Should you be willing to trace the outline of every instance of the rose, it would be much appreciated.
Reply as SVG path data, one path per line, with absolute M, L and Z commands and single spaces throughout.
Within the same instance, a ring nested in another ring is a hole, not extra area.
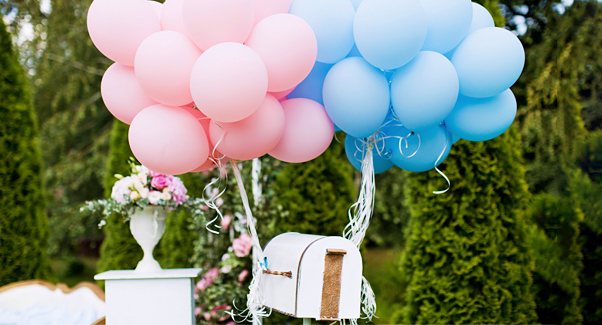
M 125 200 L 124 195 L 125 195 L 129 196 L 131 192 L 130 187 L 131 186 L 133 182 L 132 178 L 128 176 L 121 179 L 116 182 L 113 187 L 111 196 L 114 200 L 118 202 L 122 202 Z
M 195 315 L 199 315 L 201 313 L 202 309 L 200 307 L 196 307 L 195 310 Z
M 249 273 L 249 271 L 245 269 L 239 274 L 238 279 L 238 281 L 242 283 L 248 275 Z
M 149 193 L 150 193 L 149 189 L 145 187 L 146 188 L 141 189 L 139 192 L 141 198 L 148 198 Z
M 161 198 L 161 192 L 156 191 L 152 191 L 148 194 L 148 198 L 149 202 L 153 205 L 157 205 L 159 202 Z
M 198 290 L 203 291 L 209 286 L 213 283 L 209 283 L 209 281 L 206 281 L 208 280 L 204 278 L 197 282 L 196 287 Z
M 169 178 L 164 175 L 159 175 L 154 177 L 153 177 L 151 182 L 151 186 L 159 190 L 169 186 L 170 184 Z
M 170 180 L 169 189 L 172 194 L 172 198 L 177 205 L 181 204 L 186 201 L 186 195 L 187 191 L 182 181 L 177 177 L 169 176 L 169 182 Z
M 245 233 L 241 234 L 239 238 L 234 239 L 232 247 L 233 247 L 236 256 L 239 257 L 243 257 L 248 256 L 253 246 L 253 241 L 250 235 Z
M 229 273 L 232 269 L 232 266 L 230 265 L 227 265 L 223 266 L 220 270 L 221 272 L 225 274 Z
M 139 198 L 140 198 L 140 194 L 136 191 L 132 191 L 130 194 L 130 198 L 133 200 L 135 200 Z
M 217 268 L 212 268 L 206 273 L 204 277 L 209 281 L 213 282 L 219 275 L 220 272 L 219 271 Z
M 222 218 L 221 223 L 221 225 L 224 229 L 228 229 L 230 225 L 232 220 L 232 216 L 228 215 L 226 215 Z
M 161 195 L 161 199 L 167 201 L 171 199 L 171 195 L 168 193 L 162 193 Z

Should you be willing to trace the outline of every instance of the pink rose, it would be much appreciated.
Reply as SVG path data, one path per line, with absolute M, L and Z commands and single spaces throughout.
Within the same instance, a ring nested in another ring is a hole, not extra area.
M 233 321 L 229 321 L 231 322 L 226 323 L 226 325 L 235 325 L 237 324 Z
M 199 315 L 201 312 L 202 311 L 200 307 L 196 307 L 195 310 L 195 315 Z
M 232 216 L 228 215 L 226 215 L 222 218 L 221 223 L 222 228 L 227 229 L 228 229 L 232 221 Z
M 166 187 L 169 186 L 169 178 L 164 175 L 160 175 L 153 177 L 151 182 L 151 186 L 159 190 L 161 190 Z
M 172 194 L 172 197 L 176 204 L 181 204 L 186 201 L 186 196 L 187 190 L 184 185 L 182 181 L 177 177 L 171 176 L 169 176 L 169 190 Z
M 211 282 L 204 278 L 197 282 L 196 287 L 199 290 L 204 291 L 207 287 L 211 285 L 213 283 L 209 283 Z
M 242 283 L 248 275 L 249 273 L 249 271 L 245 269 L 239 274 L 238 279 L 238 281 Z
M 253 241 L 250 235 L 245 233 L 242 233 L 239 238 L 235 239 L 234 239 L 232 247 L 233 247 L 236 256 L 239 257 L 243 257 L 248 256 L 253 246 Z
M 159 173 L 153 171 L 149 169 L 149 175 L 152 177 L 162 176 L 165 177 L 166 175 Z
M 204 314 L 203 312 L 203 316 L 206 321 L 209 321 L 211 318 L 211 314 L 209 312 L 205 312 Z
M 220 270 L 217 268 L 212 268 L 206 273 L 204 277 L 209 281 L 213 282 L 219 275 L 220 274 Z

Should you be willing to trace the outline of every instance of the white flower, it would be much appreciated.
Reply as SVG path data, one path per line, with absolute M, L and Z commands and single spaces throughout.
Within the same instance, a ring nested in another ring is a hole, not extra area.
M 151 191 L 148 195 L 148 199 L 150 203 L 154 205 L 158 204 L 160 199 L 161 199 L 161 192 L 155 191 Z
M 146 188 L 144 184 L 138 179 L 134 179 L 133 185 L 134 187 L 137 191 L 141 191 L 144 188 Z
M 142 173 L 138 173 L 140 174 L 135 175 L 135 179 L 144 185 L 147 184 L 147 175 Z
M 226 265 L 222 267 L 221 270 L 222 273 L 229 273 L 231 271 L 232 267 L 231 265 Z
M 140 198 L 140 194 L 136 191 L 132 191 L 130 194 L 130 198 L 133 200 L 135 200 L 139 198 Z
M 148 188 L 144 188 L 139 191 L 139 193 L 141 198 L 147 198 L 149 194 L 149 192 L 150 192 Z
M 171 195 L 168 193 L 162 193 L 161 195 L 161 199 L 165 200 L 166 201 L 170 200 L 171 199 Z
M 132 178 L 128 176 L 121 179 L 116 182 L 113 187 L 111 197 L 118 202 L 123 202 L 124 200 L 124 195 L 130 195 L 130 191 L 131 193 L 130 187 L 132 183 Z

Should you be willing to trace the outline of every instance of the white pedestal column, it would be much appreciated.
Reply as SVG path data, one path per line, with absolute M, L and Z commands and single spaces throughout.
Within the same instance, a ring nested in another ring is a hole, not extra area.
M 95 280 L 105 280 L 106 318 L 106 325 L 195 325 L 194 309 L 195 305 L 193 294 L 194 290 L 194 280 L 201 271 L 200 267 L 192 269 L 166 269 L 159 273 L 142 273 L 131 270 L 110 271 L 95 275 Z

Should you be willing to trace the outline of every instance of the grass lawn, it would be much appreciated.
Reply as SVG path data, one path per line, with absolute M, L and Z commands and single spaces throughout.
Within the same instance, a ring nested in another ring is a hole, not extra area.
M 400 308 L 403 291 L 402 285 L 399 279 L 399 269 L 397 265 L 398 257 L 402 249 L 367 249 L 362 251 L 363 259 L 363 274 L 370 283 L 373 290 L 376 296 L 377 308 L 376 315 L 378 318 L 373 318 L 372 323 L 379 324 L 390 324 L 390 319 L 394 312 Z

